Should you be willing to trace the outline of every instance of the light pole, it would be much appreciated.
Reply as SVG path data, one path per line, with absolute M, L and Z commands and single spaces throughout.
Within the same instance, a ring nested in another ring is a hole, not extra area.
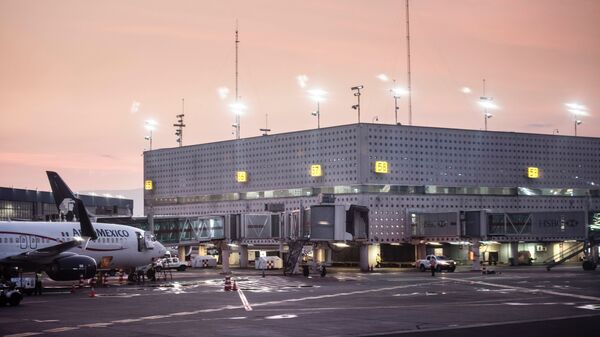
M 363 84 L 358 86 L 352 87 L 351 86 L 351 90 L 355 91 L 353 95 L 357 97 L 357 104 L 352 106 L 353 109 L 357 110 L 358 116 L 358 123 L 360 123 L 360 98 L 361 94 L 360 90 L 364 88 Z
M 320 89 L 313 89 L 308 91 L 309 95 L 309 97 L 317 103 L 317 109 L 310 114 L 316 117 L 317 117 L 318 127 L 319 129 L 320 127 L 320 102 L 325 99 L 324 98 L 327 93 L 324 90 Z
M 149 150 L 152 150 L 153 132 L 155 130 L 158 123 L 156 121 L 152 120 L 146 120 L 144 125 L 145 129 L 149 131 L 150 135 L 143 137 L 146 138 L 144 139 L 149 141 Z
M 395 124 L 398 125 L 398 113 L 399 109 L 398 102 L 402 95 L 404 95 L 408 94 L 408 91 L 402 88 L 396 87 L 390 89 L 390 93 L 391 92 L 394 99 Z
M 493 117 L 493 114 L 486 112 L 485 111 L 484 118 L 485 131 L 487 131 L 487 120 L 492 117 Z
M 575 120 L 574 123 L 574 135 L 577 136 L 577 126 L 583 123 L 582 122 L 581 120 Z
M 571 113 L 573 114 L 574 124 L 574 135 L 577 136 L 577 126 L 583 123 L 583 121 L 577 117 L 583 116 L 587 116 L 588 115 L 588 111 L 586 106 L 576 103 L 566 103 L 565 106 L 567 106 L 567 110 Z
M 486 80 L 484 78 L 483 81 L 483 96 L 480 97 L 479 102 L 480 106 L 482 106 L 484 110 L 484 130 L 487 131 L 487 120 L 493 116 L 493 114 L 489 112 L 488 113 L 488 109 L 495 109 L 499 108 L 493 103 L 493 98 L 485 95 L 486 84 Z
M 236 130 L 236 139 L 240 139 L 241 129 L 240 131 L 241 127 L 240 115 L 247 109 L 246 105 L 241 102 L 237 101 L 236 102 L 229 105 L 231 110 L 235 115 L 236 119 L 235 120 L 235 124 L 233 124 L 233 125 Z

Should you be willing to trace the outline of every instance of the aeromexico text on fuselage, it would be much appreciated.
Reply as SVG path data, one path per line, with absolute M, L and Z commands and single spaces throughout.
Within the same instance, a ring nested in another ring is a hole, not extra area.
M 98 237 L 129 237 L 130 233 L 126 230 L 118 229 L 105 229 L 95 228 L 95 232 L 97 233 Z M 74 237 L 79 236 L 81 236 L 81 231 L 73 227 L 72 232 L 72 233 Z

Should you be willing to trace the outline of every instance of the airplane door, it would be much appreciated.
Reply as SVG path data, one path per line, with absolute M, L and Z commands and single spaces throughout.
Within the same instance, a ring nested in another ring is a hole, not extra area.
M 29 236 L 29 240 L 30 244 L 29 245 L 31 249 L 37 249 L 37 241 L 36 237 L 32 236 Z
M 21 236 L 23 235 L 19 236 L 20 246 L 21 249 L 26 249 L 27 247 L 27 240 L 26 236 Z

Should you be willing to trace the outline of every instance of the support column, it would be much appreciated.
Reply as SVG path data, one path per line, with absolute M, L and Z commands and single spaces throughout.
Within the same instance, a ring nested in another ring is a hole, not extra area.
M 315 262 L 319 264 L 325 261 L 325 252 L 324 248 L 318 247 L 320 248 L 316 248 L 314 254 Z
M 427 256 L 426 249 L 426 245 L 420 243 L 415 246 L 416 260 L 423 259 Z
M 518 247 L 518 242 L 510 242 L 510 255 L 509 262 L 511 257 L 513 260 L 513 264 L 511 265 L 517 265 Z
M 363 272 L 368 272 L 369 270 L 369 253 L 368 255 L 369 250 L 369 246 L 368 244 L 364 244 L 360 246 L 360 270 Z
M 473 245 L 471 246 L 471 250 L 473 253 L 473 258 L 471 270 L 474 271 L 480 271 L 481 269 L 480 247 L 480 244 L 478 239 L 474 239 L 473 241 Z
M 227 274 L 231 273 L 230 272 L 229 259 L 230 251 L 228 245 L 227 248 L 224 248 L 221 250 L 222 254 L 222 273 Z
M 155 233 L 154 220 L 154 216 L 152 208 L 150 208 L 150 210 L 148 213 L 147 217 L 149 228 L 150 233 L 154 235 Z
M 178 249 L 178 257 L 180 261 L 185 261 L 185 246 L 179 246 Z
M 329 266 L 333 265 L 332 264 L 332 250 L 330 248 L 326 248 L 325 250 L 326 258 L 325 263 Z
M 248 247 L 245 245 L 241 245 L 239 246 L 240 262 L 240 268 L 245 269 L 243 268 L 248 268 Z

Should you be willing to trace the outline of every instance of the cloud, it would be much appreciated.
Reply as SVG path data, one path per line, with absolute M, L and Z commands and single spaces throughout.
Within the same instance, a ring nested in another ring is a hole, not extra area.
M 545 123 L 530 123 L 532 124 L 527 124 L 526 127 L 533 128 L 549 128 L 553 127 L 553 124 Z
M 0 165 L 16 165 L 41 168 L 43 170 L 47 169 L 60 170 L 65 169 L 90 170 L 90 163 L 93 163 L 93 169 L 97 171 L 106 171 L 113 172 L 117 171 L 124 172 L 139 172 L 139 164 L 136 160 L 120 160 L 113 156 L 105 154 L 101 155 L 74 153 L 62 153 L 57 155 L 45 153 L 29 153 L 7 152 L 0 152 Z
M 137 101 L 134 100 L 132 103 L 130 111 L 132 114 L 136 114 L 139 111 L 141 103 Z

